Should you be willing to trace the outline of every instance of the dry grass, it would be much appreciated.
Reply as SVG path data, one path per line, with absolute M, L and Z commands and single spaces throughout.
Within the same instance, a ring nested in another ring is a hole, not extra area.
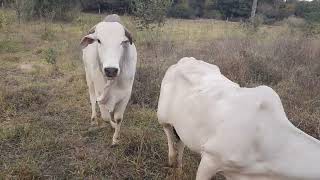
M 185 56 L 193 56 L 219 65 L 223 73 L 232 80 L 244 86 L 269 85 L 277 91 L 282 99 L 288 116 L 297 126 L 316 138 L 320 138 L 320 37 L 305 37 L 303 32 L 289 30 L 287 26 L 264 26 L 257 32 L 252 32 L 236 23 L 207 20 L 169 20 L 166 26 L 152 32 L 137 31 L 130 17 L 124 17 L 126 24 L 135 36 L 139 57 L 138 69 L 132 97 L 126 113 L 122 130 L 121 145 L 112 149 L 109 146 L 112 133 L 112 128 L 95 128 L 89 126 L 90 111 L 88 95 L 81 58 L 81 52 L 78 44 L 81 37 L 90 27 L 100 20 L 102 16 L 83 14 L 71 24 L 56 23 L 48 24 L 45 32 L 43 22 L 30 22 L 19 25 L 13 21 L 13 13 L 9 11 L 0 11 L 1 16 L 11 20 L 1 25 L 0 44 L 0 179 L 43 179 L 48 178 L 65 179 L 69 178 L 92 179 L 177 179 L 172 169 L 166 167 L 167 159 L 167 148 L 165 136 L 157 122 L 155 114 L 161 79 L 168 66 Z M 184 161 L 184 179 L 194 179 L 199 157 L 187 150 Z M 57 56 L 56 63 L 52 64 L 47 62 L 49 49 L 53 49 Z

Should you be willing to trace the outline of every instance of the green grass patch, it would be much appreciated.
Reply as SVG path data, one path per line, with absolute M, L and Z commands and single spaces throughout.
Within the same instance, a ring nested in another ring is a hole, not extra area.
M 24 50 L 22 49 L 24 48 L 21 42 L 12 40 L 4 40 L 0 41 L 0 53 L 16 53 Z

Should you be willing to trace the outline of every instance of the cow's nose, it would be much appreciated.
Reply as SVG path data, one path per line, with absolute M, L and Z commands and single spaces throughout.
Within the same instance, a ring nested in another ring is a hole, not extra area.
M 117 76 L 118 70 L 117 68 L 104 68 L 105 75 L 108 77 L 116 77 Z

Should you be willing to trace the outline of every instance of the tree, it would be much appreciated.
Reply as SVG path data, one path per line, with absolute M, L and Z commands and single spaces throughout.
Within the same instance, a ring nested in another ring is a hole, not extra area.
M 189 5 L 194 12 L 194 15 L 198 17 L 202 17 L 204 12 L 205 0 L 189 0 Z
M 252 22 L 254 18 L 256 13 L 257 5 L 258 0 L 253 0 L 252 7 L 251 16 L 251 20 Z
M 134 14 L 137 18 L 136 19 L 138 23 L 138 27 L 141 29 L 152 29 L 155 25 L 160 26 L 164 24 L 167 12 L 173 1 L 169 0 L 133 0 L 133 12 Z
M 224 15 L 225 19 L 240 18 L 246 18 L 250 17 L 251 5 L 252 5 L 250 0 L 217 0 L 217 7 L 222 14 Z
M 315 1 L 307 2 L 298 2 L 297 6 L 296 7 L 296 15 L 306 19 L 309 22 L 315 23 L 314 22 L 320 23 L 320 0 L 313 0 Z
M 106 11 L 114 13 L 118 13 L 120 14 L 127 13 L 131 13 L 131 2 L 134 0 L 79 0 L 82 10 L 88 11 L 92 11 L 94 10 L 99 12 Z
M 46 21 L 49 20 L 72 20 L 75 16 L 75 12 L 77 12 L 78 8 L 78 0 L 71 0 L 65 1 L 67 0 L 14 0 L 17 1 L 21 1 L 23 2 L 22 13 L 23 18 L 30 20 L 31 19 L 42 19 Z
M 188 0 L 174 0 L 172 6 L 169 8 L 168 15 L 172 17 L 181 18 L 189 19 L 194 17 L 195 15 L 193 9 L 191 8 L 189 3 Z
M 19 25 L 21 23 L 22 13 L 23 9 L 25 5 L 25 0 L 14 0 L 12 3 L 12 5 L 16 13 L 16 14 L 18 21 Z

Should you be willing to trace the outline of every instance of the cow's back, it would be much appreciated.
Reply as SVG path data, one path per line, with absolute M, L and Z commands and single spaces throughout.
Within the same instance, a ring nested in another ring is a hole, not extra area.
M 199 151 L 200 145 L 210 133 L 206 133 L 213 130 L 210 128 L 204 128 L 198 125 L 199 123 L 204 125 L 210 121 L 210 118 L 207 112 L 209 110 L 210 102 L 207 97 L 208 93 L 210 90 L 212 83 L 219 84 L 220 88 L 227 87 L 236 88 L 239 86 L 232 82 L 223 76 L 222 76 L 218 67 L 192 58 L 183 58 L 176 64 L 171 66 L 167 71 L 161 85 L 161 90 L 158 107 L 158 117 L 160 123 L 168 123 L 174 125 L 183 142 L 190 148 L 195 151 Z M 197 144 L 194 143 L 197 138 Z M 192 134 L 192 137 L 188 136 Z
M 240 142 L 242 133 L 248 138 L 242 137 L 250 143 L 256 136 L 254 135 L 255 129 L 260 127 L 251 126 L 251 124 L 260 124 L 253 122 L 259 120 L 263 121 L 270 126 L 278 123 L 272 123 L 267 117 L 271 115 L 276 117 L 275 121 L 285 117 L 280 100 L 272 89 L 264 86 L 255 88 L 241 88 L 221 74 L 218 67 L 192 58 L 184 58 L 168 69 L 162 82 L 158 108 L 158 117 L 160 123 L 168 123 L 173 125 L 183 142 L 193 150 L 199 152 L 201 147 L 211 138 L 221 136 L 220 139 L 226 138 L 231 140 L 237 138 Z M 248 133 L 243 133 L 246 128 Z M 284 121 L 285 125 L 288 122 Z

